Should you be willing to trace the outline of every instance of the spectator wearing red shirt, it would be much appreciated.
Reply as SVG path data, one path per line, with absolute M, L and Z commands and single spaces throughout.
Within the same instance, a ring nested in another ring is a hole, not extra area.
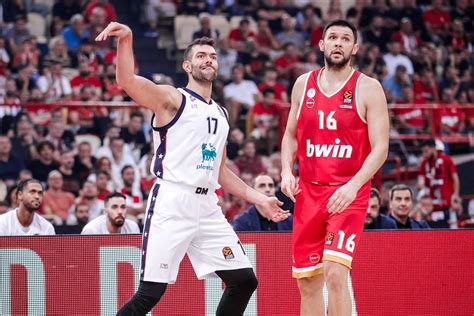
M 444 10 L 442 6 L 444 1 L 440 0 L 433 0 L 431 9 L 426 10 L 423 15 L 423 21 L 428 35 L 431 39 L 431 41 L 436 43 L 440 43 L 442 39 L 446 37 L 448 33 L 450 24 L 450 17 L 449 12 Z
M 420 79 L 413 82 L 414 98 L 415 103 L 425 104 L 428 103 L 438 102 L 439 98 L 439 94 L 434 74 L 432 70 L 426 69 L 422 71 Z
M 92 70 L 90 66 L 87 62 L 84 61 L 79 64 L 78 70 L 79 68 L 79 75 L 72 78 L 70 83 L 73 90 L 74 95 L 78 96 L 82 87 L 87 84 L 92 86 L 96 95 L 102 95 L 102 84 L 100 78 L 95 75 L 93 75 Z
M 450 207 L 453 199 L 459 199 L 460 183 L 456 168 L 453 161 L 449 156 L 437 151 L 435 141 L 431 139 L 422 143 L 421 147 L 423 158 L 420 169 L 419 183 L 418 185 L 420 189 L 424 189 L 428 191 L 433 200 L 433 209 L 432 216 L 442 222 L 447 223 Z
M 413 55 L 416 51 L 418 47 L 422 42 L 422 41 L 419 35 L 413 31 L 412 23 L 410 19 L 406 17 L 401 19 L 400 30 L 392 34 L 392 40 L 397 41 L 401 44 L 402 52 L 403 53 L 409 56 Z
M 106 22 L 109 23 L 117 20 L 117 15 L 114 7 L 110 2 L 109 4 L 109 0 L 91 0 L 87 5 L 85 11 L 86 22 L 87 21 L 89 21 L 93 11 L 96 7 L 100 7 L 104 9 L 106 13 Z
M 253 130 L 251 134 L 252 138 L 256 141 L 257 148 L 258 146 L 257 152 L 267 155 L 274 151 L 277 139 L 278 115 L 278 108 L 275 102 L 275 90 L 271 88 L 266 88 L 263 92 L 263 101 L 256 103 L 252 109 L 253 125 Z
M 292 78 L 293 67 L 299 63 L 299 58 L 296 50 L 294 44 L 290 43 L 287 43 L 283 46 L 284 54 L 279 57 L 275 60 L 275 65 L 277 70 L 280 77 L 290 81 Z
M 64 221 L 66 220 L 69 214 L 68 210 L 74 203 L 75 198 L 73 194 L 62 189 L 63 185 L 63 176 L 58 170 L 54 170 L 49 173 L 47 183 L 48 181 L 48 190 L 45 191 L 44 196 L 42 208 L 45 215 L 56 215 Z
M 251 60 L 251 55 L 255 52 L 257 48 L 256 37 L 255 33 L 250 29 L 250 21 L 244 18 L 239 22 L 239 27 L 231 30 L 229 34 L 230 46 L 238 52 L 238 61 L 243 64 L 248 64 Z
M 264 71 L 263 81 L 258 85 L 258 89 L 263 93 L 264 89 L 271 88 L 275 91 L 275 99 L 282 102 L 288 102 L 288 97 L 287 90 L 284 84 L 277 81 L 278 77 L 278 74 L 276 69 L 272 67 L 267 67 Z
M 263 164 L 261 156 L 256 154 L 256 146 L 254 141 L 249 140 L 245 142 L 242 149 L 242 153 L 234 160 L 235 164 L 239 169 L 241 173 L 249 173 L 254 177 L 263 172 L 266 172 L 266 168 Z
M 397 104 L 403 104 L 411 107 L 406 108 L 399 108 L 392 111 L 397 121 L 397 130 L 403 133 L 415 134 L 420 132 L 424 130 L 425 126 L 424 112 L 423 109 L 412 107 L 414 104 L 413 88 L 409 84 L 405 84 L 402 88 L 402 96 L 398 99 Z
M 268 21 L 264 19 L 259 19 L 257 26 L 257 31 L 256 40 L 259 53 L 270 57 L 276 53 L 274 52 L 280 48 L 280 46 L 272 32 L 269 26 Z
M 454 97 L 455 96 L 454 87 L 453 85 L 444 88 L 442 95 L 442 99 L 443 103 L 441 104 L 442 108 L 439 112 L 436 112 L 438 117 L 437 121 L 439 125 L 439 132 L 444 135 L 449 135 L 463 133 L 465 128 L 465 116 L 460 106 L 456 101 Z
M 107 13 L 104 8 L 100 7 L 95 7 L 91 12 L 88 28 L 89 33 L 91 39 L 95 39 L 108 24 L 107 19 Z M 103 53 L 104 53 L 111 48 L 112 44 L 111 44 L 113 39 L 110 37 L 103 41 L 94 42 L 94 47 Z

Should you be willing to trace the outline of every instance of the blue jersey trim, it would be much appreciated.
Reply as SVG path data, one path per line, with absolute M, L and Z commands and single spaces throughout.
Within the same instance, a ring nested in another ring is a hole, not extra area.
M 153 130 L 158 132 L 166 130 L 172 127 L 178 120 L 183 112 L 185 108 L 186 102 L 186 98 L 183 94 L 182 99 L 182 101 L 179 109 L 173 119 L 167 124 L 161 127 L 156 127 L 153 125 L 155 116 L 155 113 L 153 113 L 151 121 L 151 126 Z
M 145 266 L 148 242 L 151 223 L 152 217 L 153 217 L 156 200 L 159 192 L 160 184 L 156 183 L 155 184 L 152 190 L 152 196 L 149 203 L 144 226 L 142 238 L 142 251 L 141 262 L 140 281 L 141 279 L 143 282 Z
M 195 97 L 203 102 L 207 104 L 212 104 L 212 99 L 208 102 L 200 95 L 194 91 L 186 87 L 181 88 L 191 95 Z

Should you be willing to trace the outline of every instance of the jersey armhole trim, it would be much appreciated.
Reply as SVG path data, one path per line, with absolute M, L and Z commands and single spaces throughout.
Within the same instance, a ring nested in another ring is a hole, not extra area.
M 155 113 L 153 111 L 153 114 L 151 120 L 151 126 L 154 131 L 158 132 L 166 130 L 172 127 L 178 120 L 182 114 L 184 110 L 186 103 L 186 97 L 183 93 L 182 96 L 182 101 L 180 107 L 175 115 L 171 121 L 167 124 L 163 126 L 159 127 L 154 126 Z
M 361 73 L 357 79 L 356 84 L 356 89 L 355 87 L 356 93 L 356 101 L 355 99 L 356 105 L 356 110 L 359 117 L 366 125 L 367 123 L 366 119 L 363 118 L 359 109 L 359 100 L 358 102 L 359 96 L 359 82 L 364 75 L 364 74 Z
M 301 110 L 303 102 L 305 98 L 306 92 L 307 84 L 312 73 L 312 71 L 310 71 L 307 76 L 304 87 L 302 95 L 302 99 L 300 101 L 297 113 L 296 119 L 298 120 L 298 119 L 300 115 Z

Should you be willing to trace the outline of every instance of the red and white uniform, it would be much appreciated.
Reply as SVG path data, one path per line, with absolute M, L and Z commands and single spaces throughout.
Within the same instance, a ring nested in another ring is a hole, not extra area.
M 342 185 L 350 180 L 360 169 L 371 150 L 366 120 L 361 116 L 357 100 L 358 94 L 357 87 L 363 73 L 353 71 L 344 84 L 333 95 L 327 95 L 321 90 L 319 82 L 322 69 L 309 72 L 297 116 L 297 133 L 300 187 L 303 191 L 296 196 L 293 247 L 293 276 L 297 278 L 312 276 L 322 272 L 322 260 L 335 261 L 350 267 L 354 250 L 363 228 L 369 199 L 370 181 L 360 188 L 355 200 L 341 213 L 329 214 L 326 206 L 331 195 Z

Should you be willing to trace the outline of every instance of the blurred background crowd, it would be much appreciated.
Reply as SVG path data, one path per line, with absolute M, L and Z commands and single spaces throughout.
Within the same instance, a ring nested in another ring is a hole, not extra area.
M 292 210 L 292 204 L 280 191 L 280 146 L 289 110 L 292 85 L 298 76 L 325 64 L 317 44 L 327 21 L 344 18 L 358 26 L 360 50 L 353 60 L 354 68 L 381 81 L 385 90 L 390 109 L 392 123 L 389 159 L 376 178 L 366 223 L 367 228 L 461 228 L 474 226 L 473 154 L 474 150 L 473 3 L 468 0 L 342 0 L 320 1 L 298 0 L 209 0 L 205 1 L 153 0 L 127 1 L 89 0 L 5 0 L 1 2 L 0 41 L 0 214 L 17 208 L 16 185 L 21 179 L 36 178 L 44 184 L 45 193 L 39 213 L 51 221 L 59 233 L 77 233 L 89 221 L 102 213 L 106 195 L 116 191 L 127 196 L 127 216 L 142 225 L 147 197 L 155 178 L 148 170 L 153 153 L 149 111 L 134 105 L 115 81 L 116 41 L 112 38 L 100 43 L 93 40 L 111 20 L 128 24 L 134 32 L 136 72 L 161 84 L 185 85 L 185 74 L 180 70 L 183 50 L 192 39 L 204 36 L 214 38 L 219 56 L 219 76 L 214 85 L 213 98 L 229 110 L 231 129 L 227 143 L 228 164 L 245 182 L 268 195 L 275 195 L 285 202 L 285 208 Z M 255 207 L 222 191 L 217 191 L 223 211 L 236 230 L 289 230 L 292 226 L 268 223 Z M 407 214 L 398 214 L 393 191 L 410 191 L 410 203 Z M 396 227 L 378 227 L 380 214 L 388 215 Z M 427 225 L 405 227 L 407 218 Z M 390 191 L 399 184 L 409 185 L 405 189 Z

